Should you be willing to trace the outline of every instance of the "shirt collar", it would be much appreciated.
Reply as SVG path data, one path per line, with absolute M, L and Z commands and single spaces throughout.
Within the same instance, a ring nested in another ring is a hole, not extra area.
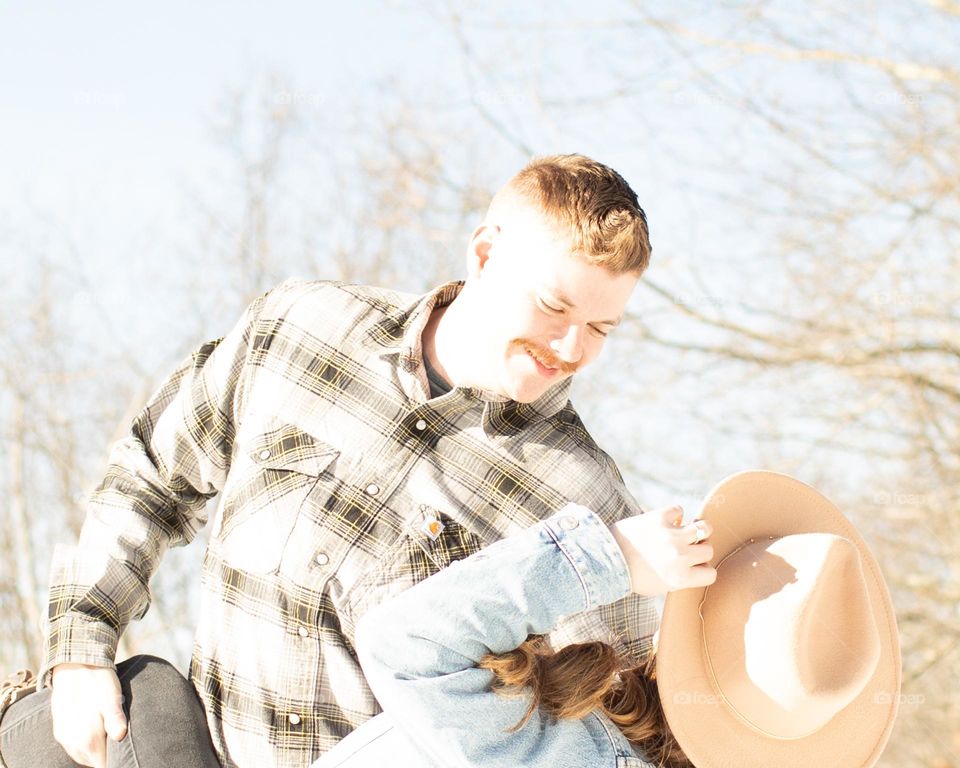
M 422 296 L 416 297 L 412 303 L 394 308 L 368 330 L 366 335 L 368 344 L 378 349 L 380 356 L 399 355 L 405 368 L 408 361 L 412 361 L 418 366 L 422 360 L 421 336 L 433 309 L 448 305 L 455 299 L 464 285 L 463 281 L 452 281 L 438 286 Z
M 380 357 L 397 356 L 400 367 L 415 378 L 422 367 L 422 333 L 433 309 L 451 304 L 464 285 L 463 281 L 451 281 L 437 287 L 404 306 L 396 307 L 366 332 L 366 343 L 375 348 Z M 514 434 L 534 422 L 554 416 L 567 404 L 572 378 L 568 378 L 547 390 L 540 398 L 530 403 L 519 403 L 499 394 L 478 388 L 458 387 L 454 389 L 464 396 L 484 403 L 482 425 L 487 434 Z

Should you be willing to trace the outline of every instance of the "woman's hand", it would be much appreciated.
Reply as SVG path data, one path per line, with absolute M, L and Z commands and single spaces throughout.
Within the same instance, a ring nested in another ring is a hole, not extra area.
M 706 564 L 713 556 L 712 546 L 706 540 L 712 532 L 711 524 L 702 520 L 681 526 L 683 511 L 679 505 L 673 505 L 624 519 L 611 525 L 610 529 L 626 560 L 630 574 L 632 591 L 640 595 L 653 596 L 680 589 L 708 586 L 716 580 L 716 569 Z

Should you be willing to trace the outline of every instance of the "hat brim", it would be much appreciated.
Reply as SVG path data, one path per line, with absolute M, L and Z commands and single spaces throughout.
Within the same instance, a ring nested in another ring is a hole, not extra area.
M 715 567 L 727 554 L 755 538 L 811 532 L 830 532 L 848 539 L 858 547 L 880 641 L 880 657 L 875 672 L 859 696 L 833 717 L 827 725 L 808 737 L 787 740 L 763 735 L 740 720 L 728 707 L 711 682 L 705 658 L 699 607 L 706 588 L 693 588 L 670 592 L 665 599 L 657 649 L 657 681 L 664 714 L 680 746 L 697 768 L 806 768 L 812 764 L 862 768 L 874 765 L 889 739 L 898 707 L 901 678 L 901 662 L 898 633 L 892 602 L 878 563 L 854 527 L 833 503 L 812 487 L 788 475 L 762 470 L 735 473 L 718 483 L 705 498 L 698 518 L 708 520 L 714 528 L 709 540 L 715 554 L 709 564 Z

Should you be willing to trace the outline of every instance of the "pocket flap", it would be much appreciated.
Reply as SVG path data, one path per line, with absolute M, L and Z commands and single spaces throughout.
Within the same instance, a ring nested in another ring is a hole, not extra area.
M 298 427 L 290 424 L 281 424 L 276 428 L 258 435 L 248 452 L 249 458 L 257 465 L 264 469 L 287 470 L 318 477 L 330 463 L 339 455 L 339 451 L 320 441 Z

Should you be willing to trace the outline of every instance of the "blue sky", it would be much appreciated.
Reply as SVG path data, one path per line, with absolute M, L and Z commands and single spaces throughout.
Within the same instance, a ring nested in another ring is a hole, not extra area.
M 297 83 L 296 100 L 305 105 L 319 104 L 333 112 L 342 99 L 391 73 L 413 78 L 433 65 L 410 44 L 419 29 L 410 15 L 379 2 L 335 3 L 166 3 L 160 6 L 114 2 L 74 4 L 20 2 L 0 4 L 0 126 L 0 203 L 28 200 L 42 207 L 54 206 L 68 215 L 79 207 L 91 214 L 90 196 L 123 195 L 132 203 L 162 202 L 171 191 L 169 185 L 179 173 L 188 175 L 210 149 L 206 125 L 219 93 L 257 72 L 270 69 L 295 76 Z
M 220 169 L 210 123 L 231 88 L 243 88 L 268 71 L 281 75 L 310 122 L 330 133 L 329 153 L 351 153 L 360 139 L 349 133 L 357 108 L 377 110 L 385 82 L 396 84 L 398 97 L 445 116 L 458 111 L 480 125 L 469 104 L 470 95 L 524 136 L 536 152 L 582 151 L 614 166 L 634 185 L 651 220 L 655 278 L 695 302 L 717 302 L 729 285 L 746 285 L 738 273 L 751 257 L 752 227 L 717 215 L 714 190 L 735 194 L 750 178 L 725 172 L 716 155 L 750 127 L 719 100 L 683 91 L 690 76 L 652 32 L 608 21 L 634 12 L 617 8 L 615 0 L 592 5 L 560 4 L 553 22 L 539 4 L 526 12 L 543 18 L 524 20 L 509 3 L 456 5 L 469 10 L 468 40 L 482 66 L 467 87 L 462 57 L 450 28 L 420 4 L 366 0 L 354 3 L 170 3 L 158 6 L 103 2 L 79 5 L 38 2 L 0 5 L 0 228 L 24 232 L 33 251 L 57 253 L 67 239 L 75 246 L 88 290 L 71 296 L 77 321 L 115 328 L 159 373 L 197 341 L 170 305 L 179 298 L 172 292 L 135 290 L 142 283 L 176 285 L 156 278 L 178 271 L 195 280 L 203 267 L 185 190 L 210 183 Z M 506 175 L 519 167 L 520 155 L 496 144 L 488 126 L 479 132 L 485 164 Z M 623 99 L 538 113 L 535 87 L 544 98 L 570 101 L 627 88 L 631 93 Z M 705 271 L 712 262 L 718 267 L 703 286 L 692 282 L 692 267 Z M 0 240 L 0 262 L 5 245 L 20 260 L 33 256 Z M 208 332 L 222 334 L 229 321 L 216 317 Z M 776 276 L 773 264 L 762 272 L 768 286 Z M 185 264 L 180 246 L 195 257 Z M 767 151 L 757 143 L 749 151 Z
M 615 166 L 634 185 L 650 218 L 655 258 L 648 277 L 699 308 L 724 306 L 735 312 L 737 299 L 790 298 L 781 268 L 783 255 L 769 252 L 769 223 L 728 202 L 731 197 L 775 205 L 776 186 L 766 182 L 789 177 L 788 150 L 733 103 L 697 86 L 699 75 L 670 44 L 642 26 L 610 22 L 616 17 L 636 19 L 637 8 L 618 9 L 616 0 L 589 5 L 560 3 L 554 22 L 520 18 L 509 3 L 456 4 L 469 10 L 469 42 L 494 77 L 478 76 L 469 91 L 453 33 L 421 4 L 365 0 L 354 3 L 172 3 L 156 6 L 103 2 L 82 4 L 0 3 L 0 265 L 6 251 L 21 261 L 74 244 L 91 293 L 72 296 L 77 317 L 118 327 L 138 353 L 152 358 L 158 374 L 197 340 L 171 307 L 176 295 L 130 290 L 169 271 L 194 279 L 204 266 L 186 190 L 209 183 L 220 169 L 210 121 L 228 93 L 271 71 L 286 79 L 290 98 L 331 138 L 325 149 L 334 155 L 353 152 L 361 139 L 349 132 L 358 107 L 374 111 L 389 94 L 378 87 L 388 81 L 416 106 L 481 122 L 468 103 L 470 95 L 521 132 L 537 152 L 583 151 Z M 810 106 L 829 119 L 838 89 L 826 71 L 788 67 L 697 49 L 696 64 L 711 75 L 730 75 L 780 96 L 787 107 Z M 533 88 L 546 98 L 569 100 L 626 89 L 622 99 L 538 113 Z M 737 11 L 721 6 L 699 20 L 718 34 L 736 31 Z M 480 140 L 498 174 L 517 168 L 519 153 L 498 155 L 488 127 Z M 30 241 L 26 250 L 6 236 L 11 231 Z M 209 332 L 222 333 L 229 321 L 219 316 Z M 538 3 L 525 12 L 550 17 Z M 286 251 L 278 245 L 277 260 L 286 268 Z M 308 197 L 310 188 L 293 190 L 290 196 Z M 683 327 L 671 317 L 671 336 Z M 468 152 L 475 137 L 462 137 Z M 664 439 L 677 430 L 667 422 Z

